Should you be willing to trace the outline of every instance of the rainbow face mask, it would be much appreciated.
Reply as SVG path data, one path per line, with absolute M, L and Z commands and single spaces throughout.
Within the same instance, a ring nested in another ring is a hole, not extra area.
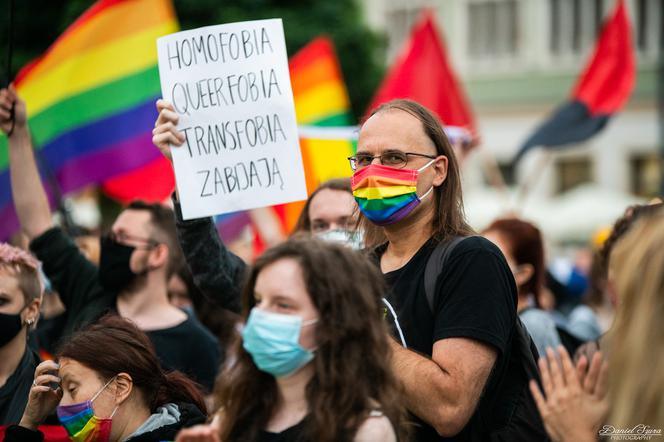
M 111 378 L 89 401 L 63 406 L 58 406 L 56 410 L 58 418 L 60 422 L 66 430 L 70 439 L 75 442 L 107 442 L 110 437 L 113 416 L 117 410 L 117 406 L 109 418 L 100 418 L 95 415 L 92 407 L 92 403 L 99 395 L 115 378 Z
M 372 164 L 355 172 L 351 180 L 353 194 L 363 215 L 375 224 L 381 226 L 392 224 L 400 221 L 413 211 L 422 200 L 432 192 L 433 186 L 420 198 L 416 193 L 416 187 L 419 172 L 433 164 L 434 159 L 419 169 L 399 169 L 384 165 Z

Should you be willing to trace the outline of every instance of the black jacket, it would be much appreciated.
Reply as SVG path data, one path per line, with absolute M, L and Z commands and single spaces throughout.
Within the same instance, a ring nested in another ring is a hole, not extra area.
M 239 313 L 241 309 L 241 292 L 248 270 L 247 264 L 239 257 L 228 250 L 220 239 L 212 218 L 203 218 L 184 221 L 182 215 L 179 202 L 173 197 L 176 217 L 176 229 L 180 245 L 197 287 L 205 297 L 213 303 L 216 307 Z

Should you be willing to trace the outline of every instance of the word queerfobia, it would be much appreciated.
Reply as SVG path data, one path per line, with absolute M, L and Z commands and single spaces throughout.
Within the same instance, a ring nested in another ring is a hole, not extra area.
M 282 91 L 277 79 L 275 69 L 266 69 L 255 72 L 249 72 L 237 74 L 231 74 L 224 77 L 204 78 L 194 82 L 175 82 L 171 90 L 171 100 L 176 111 L 180 114 L 189 114 L 194 110 L 216 107 L 230 106 L 238 103 L 255 102 L 262 100 L 268 100 L 277 95 L 281 97 Z

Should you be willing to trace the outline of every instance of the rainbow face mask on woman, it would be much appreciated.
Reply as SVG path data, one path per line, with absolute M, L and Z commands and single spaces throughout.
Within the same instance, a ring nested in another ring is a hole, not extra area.
M 112 418 L 117 410 L 117 406 L 109 418 L 100 418 L 95 415 L 92 407 L 92 403 L 99 395 L 115 378 L 111 378 L 90 400 L 84 402 L 62 406 L 58 406 L 56 410 L 59 421 L 66 430 L 70 439 L 75 442 L 108 442 L 112 426 Z
M 417 196 L 416 189 L 419 172 L 433 164 L 434 159 L 418 170 L 400 169 L 384 165 L 372 164 L 355 172 L 351 180 L 353 194 L 363 215 L 375 224 L 381 226 L 392 224 L 402 220 L 417 207 L 421 201 L 433 190 L 433 186 L 421 197 Z

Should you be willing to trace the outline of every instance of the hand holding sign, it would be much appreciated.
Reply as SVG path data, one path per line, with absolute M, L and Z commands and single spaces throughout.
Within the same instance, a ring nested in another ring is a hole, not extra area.
M 171 150 L 171 146 L 179 147 L 183 145 L 185 141 L 185 137 L 183 133 L 177 130 L 177 126 L 179 119 L 174 109 L 172 104 L 162 99 L 156 101 L 156 106 L 159 113 L 153 132 L 153 143 L 168 160 L 172 162 Z
M 285 44 L 281 20 L 275 19 L 214 26 L 169 35 L 158 40 L 159 67 L 163 94 L 167 101 L 160 100 L 157 105 L 160 113 L 153 135 L 153 141 L 167 157 L 168 145 L 183 146 L 171 151 L 184 218 L 187 219 L 289 202 L 306 198 L 306 193 Z

